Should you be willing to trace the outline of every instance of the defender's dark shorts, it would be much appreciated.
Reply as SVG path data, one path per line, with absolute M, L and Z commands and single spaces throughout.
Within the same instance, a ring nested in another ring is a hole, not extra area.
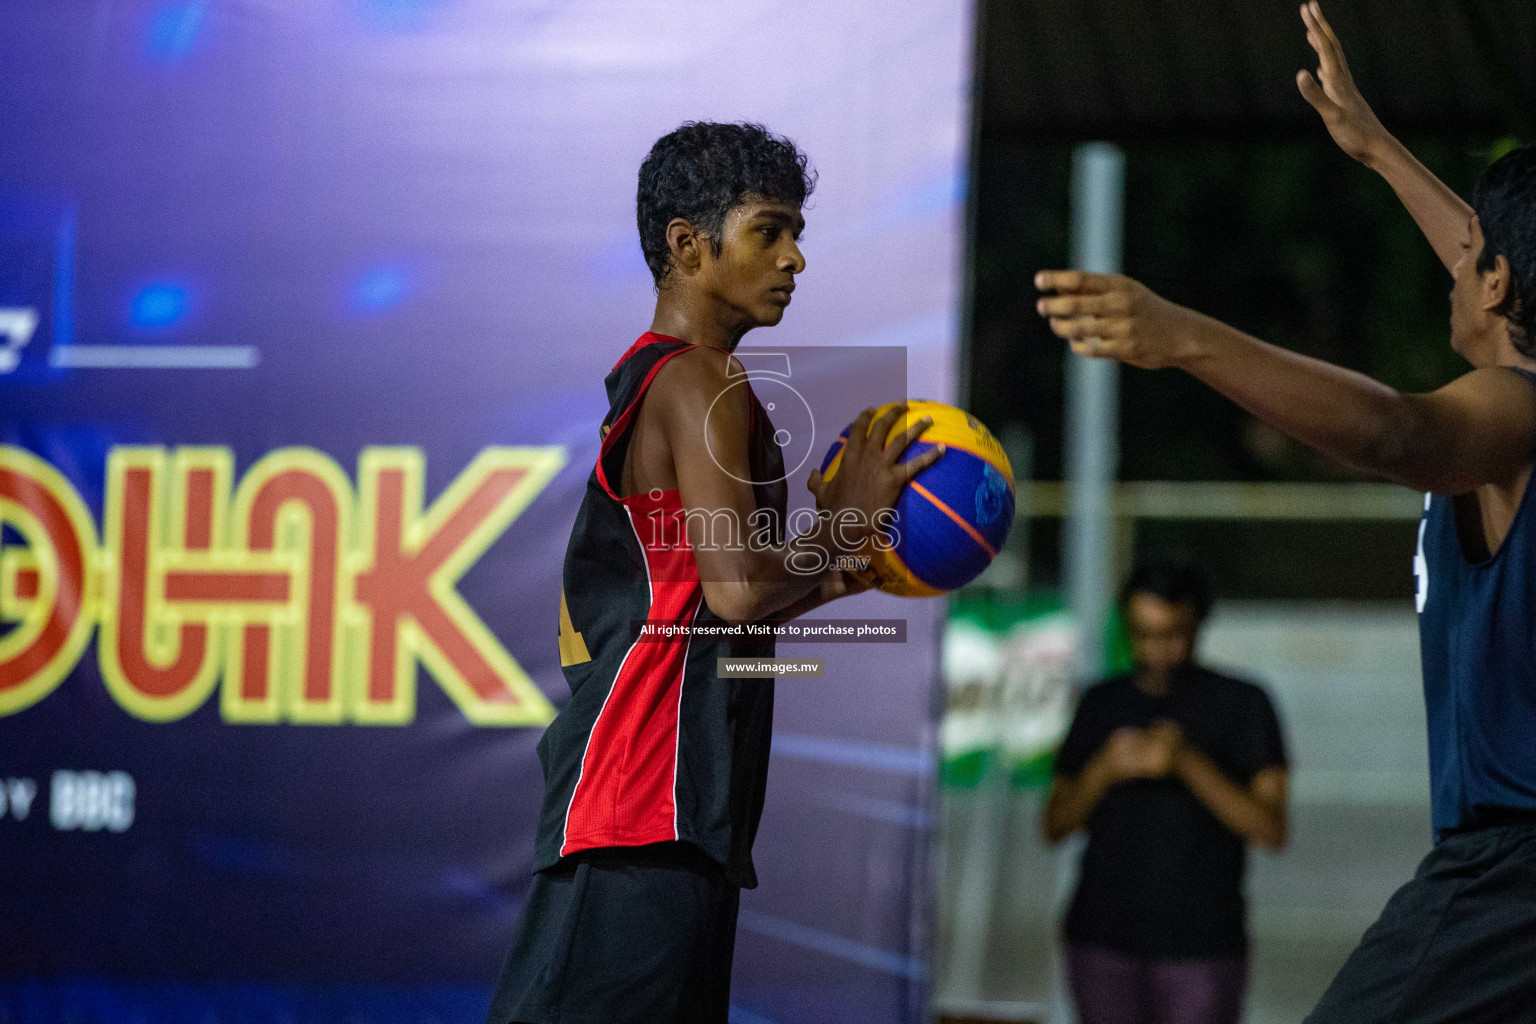
M 1378 921 L 1368 930 L 1305 1024 L 1528 1024 L 1536 1019 L 1536 823 L 1498 825 L 1444 838 L 1424 860 L 1413 879 L 1392 897 Z
M 516 935 L 498 982 L 486 1024 L 727 1024 L 739 888 L 726 881 L 723 869 L 690 843 L 668 842 L 639 847 L 583 851 L 536 875 Z

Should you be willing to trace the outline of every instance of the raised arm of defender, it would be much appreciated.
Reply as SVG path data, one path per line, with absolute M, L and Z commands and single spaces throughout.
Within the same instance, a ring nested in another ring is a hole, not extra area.
M 1479 369 L 1430 394 L 1407 395 L 1361 374 L 1262 342 L 1229 326 L 1160 297 L 1128 277 L 1069 271 L 1043 271 L 1035 277 L 1040 290 L 1057 293 L 1038 300 L 1038 312 L 1049 317 L 1052 330 L 1083 356 L 1115 359 L 1144 368 L 1178 367 L 1199 378 L 1265 422 L 1343 462 L 1420 490 L 1455 494 L 1485 484 L 1508 484 L 1530 465 L 1536 416 L 1530 385 L 1511 372 L 1494 366 Z
M 1295 76 L 1302 96 L 1316 109 L 1333 139 L 1348 155 L 1384 176 L 1420 227 L 1446 268 L 1453 273 L 1472 212 L 1468 204 L 1424 167 L 1380 122 L 1354 83 L 1340 42 L 1315 0 L 1300 7 L 1308 41 L 1320 60 L 1315 77 L 1304 69 Z
M 1404 394 L 1360 374 L 1270 345 L 1160 297 L 1128 277 L 1048 270 L 1036 275 L 1037 288 L 1054 293 L 1039 300 L 1038 310 L 1077 353 L 1094 358 L 1111 358 L 1144 368 L 1176 367 L 1191 373 L 1267 423 L 1345 463 L 1420 490 L 1458 494 L 1484 485 L 1511 491 L 1509 495 L 1488 495 L 1495 505 L 1517 500 L 1532 458 L 1536 416 L 1530 385 L 1505 367 L 1536 369 L 1536 361 L 1513 348 L 1505 318 L 1515 294 L 1508 260 L 1501 254 L 1483 266 L 1481 229 L 1470 208 L 1407 152 L 1382 126 L 1353 83 L 1338 40 L 1315 1 L 1301 7 L 1308 39 L 1320 58 L 1317 78 L 1302 70 L 1296 79 L 1304 97 L 1317 109 L 1333 138 L 1348 154 L 1379 171 L 1390 182 L 1452 274 L 1452 345 L 1478 369 L 1432 393 Z

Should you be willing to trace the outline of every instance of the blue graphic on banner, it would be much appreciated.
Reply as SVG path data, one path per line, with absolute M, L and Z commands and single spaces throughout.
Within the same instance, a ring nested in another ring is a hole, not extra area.
M 534 744 L 568 695 L 556 642 L 563 550 L 598 448 L 605 372 L 649 323 L 654 292 L 634 234 L 635 172 L 653 140 L 685 119 L 757 120 L 796 139 L 821 172 L 805 243 L 809 265 L 782 326 L 748 336 L 749 345 L 818 346 L 833 356 L 795 367 L 797 386 L 835 395 L 826 424 L 893 396 L 867 373 L 869 344 L 901 345 L 912 394 L 941 399 L 951 392 L 969 78 L 969 5 L 916 0 L 895 16 L 872 0 L 776 4 L 402 0 L 250 5 L 170 0 L 85 4 L 43 0 L 0 6 L 0 93 L 6 97 L 0 165 L 0 1020 L 15 1022 L 480 1022 L 528 889 L 542 781 Z M 919 1021 L 926 997 L 937 604 L 868 594 L 838 605 L 838 617 L 906 618 L 906 645 L 801 645 L 795 653 L 826 658 L 826 679 L 779 685 L 777 744 L 755 856 L 762 885 L 743 896 L 731 1020 L 748 1023 Z M 795 59 L 772 75 L 721 70 L 739 49 L 753 68 L 768 18 Z M 807 464 L 789 482 L 802 505 Z
M 159 282 L 145 286 L 136 293 L 131 304 L 130 319 L 133 326 L 143 328 L 166 328 L 176 325 L 187 316 L 189 305 L 188 287 L 178 283 Z
M 412 284 L 412 277 L 404 268 L 396 266 L 385 266 L 368 270 L 359 276 L 350 288 L 350 308 L 357 313 L 367 315 L 383 312 L 397 305 L 405 299 Z

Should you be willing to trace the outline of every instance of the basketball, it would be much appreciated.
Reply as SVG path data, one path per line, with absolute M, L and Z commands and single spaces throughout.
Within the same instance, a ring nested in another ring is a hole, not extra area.
M 924 400 L 909 401 L 907 414 L 892 426 L 887 443 L 902 433 L 913 420 L 930 415 L 934 421 L 901 457 L 904 462 L 942 443 L 946 453 L 909 483 L 895 506 L 895 519 L 884 544 L 877 544 L 870 566 L 880 590 L 904 597 L 933 597 L 955 589 L 976 578 L 996 556 L 1011 528 L 1015 509 L 1013 473 L 1008 458 L 993 434 L 971 414 L 947 404 Z M 828 481 L 838 471 L 851 424 L 831 446 L 820 468 Z M 878 408 L 874 420 L 892 407 L 890 402 Z

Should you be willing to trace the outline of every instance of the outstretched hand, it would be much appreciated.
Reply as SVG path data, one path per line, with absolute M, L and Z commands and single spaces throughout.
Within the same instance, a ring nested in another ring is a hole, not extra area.
M 1298 71 L 1296 81 L 1302 95 L 1319 114 L 1333 139 L 1350 157 L 1367 164 L 1375 149 L 1388 135 L 1355 84 L 1337 36 L 1323 15 L 1317 0 L 1310 0 L 1300 8 L 1308 41 L 1318 56 L 1319 64 L 1316 76 L 1305 70 Z
M 1037 272 L 1034 283 L 1042 292 L 1056 292 L 1038 299 L 1037 311 L 1048 318 L 1051 331 L 1067 341 L 1074 353 L 1093 358 L 1110 358 L 1149 370 L 1179 365 L 1196 354 L 1197 326 L 1205 317 L 1160 297 L 1134 279 L 1119 275 L 1057 270 Z

